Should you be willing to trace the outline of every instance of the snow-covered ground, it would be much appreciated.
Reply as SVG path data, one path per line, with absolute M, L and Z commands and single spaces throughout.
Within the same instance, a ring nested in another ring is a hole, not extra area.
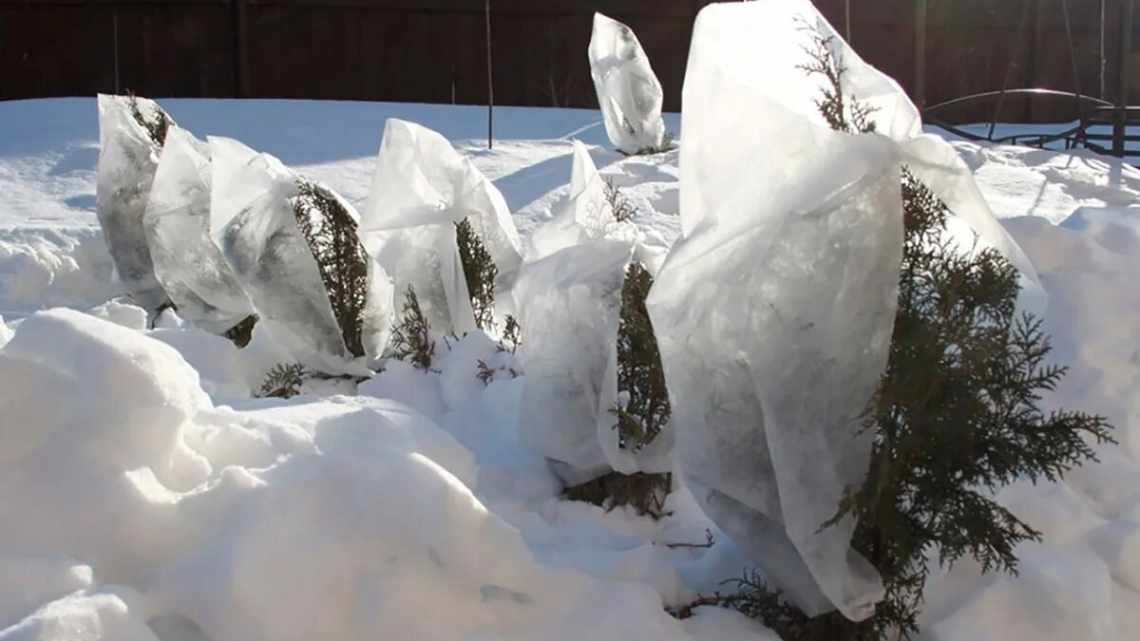
M 703 607 L 690 620 L 676 621 L 663 611 L 742 573 L 748 563 L 683 490 L 673 494 L 661 521 L 558 499 L 558 484 L 540 455 L 520 445 L 515 421 L 523 382 L 503 370 L 487 387 L 474 378 L 478 359 L 509 368 L 512 359 L 480 332 L 447 344 L 433 373 L 422 374 L 399 362 L 358 387 L 326 382 L 291 400 L 249 398 L 275 359 L 256 339 L 246 351 L 168 318 L 148 332 L 141 310 L 109 300 L 120 294 L 94 213 L 98 131 L 94 98 L 0 102 L 0 317 L 0 448 L 0 639 L 116 639 L 176 641 L 284 641 L 321 638 L 460 639 L 775 639 L 775 635 L 736 613 Z M 1084 151 L 1067 153 L 954 142 L 1001 221 L 1033 261 L 1050 298 L 1044 315 L 1058 362 L 1071 367 L 1061 389 L 1045 402 L 1106 414 L 1116 426 L 1120 447 L 1101 450 L 1101 464 L 1075 470 L 1063 484 L 1013 485 L 1001 494 L 1004 503 L 1047 535 L 1044 543 L 1022 545 L 1020 577 L 980 576 L 970 562 L 936 574 L 928 591 L 923 638 L 948 641 L 1129 640 L 1140 628 L 1140 286 L 1140 170 Z M 197 134 L 231 136 L 334 188 L 358 206 L 365 204 L 385 118 L 401 117 L 440 131 L 501 189 L 525 240 L 567 198 L 573 139 L 584 141 L 602 174 L 624 188 L 651 243 L 666 247 L 679 235 L 677 152 L 630 159 L 610 150 L 598 111 L 496 108 L 494 149 L 486 149 L 485 109 L 457 106 L 293 101 L 162 100 L 175 121 Z M 704 543 L 706 529 L 715 536 L 712 548 L 668 547 L 669 543 Z M 678 116 L 666 114 L 666 128 L 680 136 Z

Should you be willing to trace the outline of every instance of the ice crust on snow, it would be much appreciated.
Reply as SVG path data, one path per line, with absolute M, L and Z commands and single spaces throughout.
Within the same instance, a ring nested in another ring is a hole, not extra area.
M 588 54 L 592 76 L 608 137 L 617 149 L 628 154 L 658 149 L 663 145 L 665 130 L 661 114 L 663 98 L 662 88 L 634 32 L 627 25 L 595 12 Z
M 165 114 L 157 104 L 147 99 L 99 94 L 98 99 L 100 134 L 100 151 L 97 172 L 97 211 L 101 228 L 121 282 L 140 305 L 152 313 L 165 301 L 165 294 L 156 278 L 144 227 L 144 215 L 151 186 L 159 160 L 160 146 L 152 141 L 147 131 L 133 116 L 132 99 L 145 118 Z
M 156 277 L 182 317 L 211 332 L 224 333 L 253 313 L 253 307 L 233 271 L 210 235 L 211 173 L 209 146 L 180 127 L 172 126 L 168 129 L 143 219 Z
M 298 195 L 298 177 L 272 156 L 261 154 L 232 139 L 210 137 L 212 180 L 210 216 L 211 236 L 238 277 L 254 305 L 260 319 L 297 360 L 329 374 L 353 373 L 367 374 L 366 359 L 356 358 L 347 349 L 312 251 L 297 224 L 293 201 Z M 368 357 L 377 357 L 386 344 L 391 325 L 393 290 L 384 269 L 370 261 L 362 340 Z M 340 201 L 354 219 L 360 219 L 350 204 Z
M 521 242 L 503 195 L 467 158 L 459 154 L 442 135 L 423 126 L 396 118 L 386 122 L 368 202 L 362 221 L 362 229 L 367 235 L 369 248 L 386 271 L 395 279 L 398 304 L 409 285 L 414 287 L 434 329 L 443 332 L 467 333 L 475 328 L 471 302 L 459 257 L 454 223 L 467 219 L 485 246 L 498 270 L 495 290 L 505 293 L 511 288 L 522 260 Z

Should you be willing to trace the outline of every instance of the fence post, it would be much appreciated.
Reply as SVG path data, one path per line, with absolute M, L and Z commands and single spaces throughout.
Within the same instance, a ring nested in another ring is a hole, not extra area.
M 928 8 L 927 0 L 916 0 L 915 25 L 915 100 L 920 111 L 925 107 L 926 99 L 926 33 Z
M 114 94 L 118 95 L 121 94 L 119 51 L 118 24 L 118 5 L 112 6 L 113 40 L 113 64 L 114 86 Z
M 1125 141 L 1127 122 L 1127 108 L 1130 96 L 1132 67 L 1132 56 L 1131 52 L 1134 11 L 1134 0 L 1121 0 L 1120 41 L 1120 69 L 1119 90 L 1117 102 L 1117 109 L 1113 133 L 1113 154 L 1122 158 L 1125 154 Z

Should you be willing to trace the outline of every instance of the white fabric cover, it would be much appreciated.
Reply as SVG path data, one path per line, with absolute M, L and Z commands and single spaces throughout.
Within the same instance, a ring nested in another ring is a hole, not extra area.
M 396 281 L 398 303 L 409 285 L 413 285 L 436 331 L 461 333 L 476 329 L 456 244 L 454 223 L 468 219 L 486 247 L 499 271 L 495 286 L 502 300 L 514 281 L 522 260 L 521 242 L 504 198 L 496 187 L 467 158 L 458 153 L 442 135 L 423 126 L 398 119 L 387 120 L 369 198 L 362 220 L 362 231 L 366 233 L 370 250 Z
M 809 151 L 819 145 L 813 133 L 798 137 L 785 134 L 784 120 L 800 118 L 826 129 L 826 125 L 815 104 L 827 82 L 820 74 L 807 74 L 798 66 L 810 62 L 804 50 L 811 47 L 812 30 L 831 39 L 832 54 L 844 68 L 843 92 L 874 109 L 871 118 L 878 132 L 901 144 L 905 165 L 977 233 L 978 248 L 995 247 L 1022 273 L 1022 305 L 1043 310 L 1045 296 L 1033 264 L 995 217 L 974 182 L 972 172 L 948 143 L 936 136 L 923 134 L 919 111 L 895 80 L 863 61 L 808 0 L 759 0 L 747 3 L 712 4 L 699 14 L 687 69 L 683 99 L 682 129 L 687 144 L 681 148 L 682 170 L 703 174 L 681 190 L 682 234 L 689 235 L 711 212 L 707 199 L 715 199 L 726 183 L 738 180 L 735 174 L 710 175 L 710 171 L 723 165 L 702 163 L 698 158 L 744 153 L 743 144 L 730 151 L 715 142 L 728 131 L 739 136 L 744 132 L 768 142 L 768 147 L 781 152 L 731 157 L 735 164 L 748 168 L 751 179 L 761 183 L 769 177 L 795 176 L 816 159 Z M 724 121 L 695 115 L 715 110 Z M 752 110 L 760 100 L 767 106 L 762 114 Z M 967 248 L 974 245 L 973 237 L 961 239 Z
M 569 198 L 553 219 L 539 227 L 532 233 L 527 259 L 533 261 L 550 255 L 562 249 L 586 242 L 603 238 L 618 239 L 634 242 L 638 235 L 636 227 L 630 223 L 620 223 L 615 220 L 613 209 L 605 197 L 605 183 L 587 149 L 580 141 L 574 139 Z
M 212 162 L 211 235 L 249 295 L 259 315 L 259 326 L 265 326 L 296 360 L 325 373 L 368 375 L 365 358 L 354 358 L 345 345 L 313 254 L 297 225 L 292 201 L 298 194 L 298 177 L 273 156 L 258 153 L 235 140 L 210 136 L 209 141 Z M 370 260 L 367 302 L 364 315 L 363 340 L 367 358 L 377 358 L 386 345 L 393 318 L 393 287 L 384 270 Z M 349 203 L 340 198 L 342 204 L 355 219 L 358 215 Z
M 822 524 L 834 515 L 846 488 L 862 483 L 870 457 L 870 434 L 857 435 L 859 420 L 886 364 L 896 306 L 903 237 L 899 146 L 883 136 L 855 136 L 832 131 L 814 111 L 818 85 L 797 69 L 808 35 L 798 27 L 795 15 L 819 16 L 807 2 L 761 2 L 711 6 L 702 11 L 696 24 L 685 84 L 681 160 L 682 239 L 671 249 L 647 302 L 662 354 L 674 412 L 675 465 L 703 508 L 766 572 L 793 601 L 812 616 L 835 608 L 856 621 L 871 615 L 884 592 L 876 570 L 848 546 L 855 523 L 850 518 L 821 531 Z
M 592 34 L 588 50 L 591 72 L 608 137 L 617 149 L 628 154 L 634 154 L 647 149 L 657 149 L 662 146 L 665 130 L 661 114 L 663 98 L 662 88 L 634 32 L 627 25 L 595 12 Z
M 166 296 L 156 278 L 143 224 L 143 218 L 158 162 L 160 147 L 152 141 L 146 129 L 136 121 L 131 109 L 130 97 L 99 94 L 97 100 L 99 116 L 100 146 L 96 180 L 96 210 L 106 243 L 120 281 L 128 294 L 151 314 L 166 301 Z M 148 118 L 163 111 L 154 101 L 135 97 L 140 112 Z
M 211 166 L 208 145 L 180 127 L 172 126 L 168 130 L 144 216 L 144 225 L 156 277 L 177 308 L 179 316 L 210 332 L 222 334 L 253 313 L 253 307 L 232 270 L 210 235 Z
M 598 436 L 602 422 L 617 423 L 610 411 L 617 403 L 617 382 L 613 373 L 625 269 L 633 253 L 630 243 L 616 240 L 595 240 L 568 247 L 538 261 L 523 265 L 514 293 L 523 335 L 519 355 L 526 374 L 519 416 L 520 440 L 556 463 L 555 470 L 567 484 L 575 485 L 610 471 L 611 467 Z

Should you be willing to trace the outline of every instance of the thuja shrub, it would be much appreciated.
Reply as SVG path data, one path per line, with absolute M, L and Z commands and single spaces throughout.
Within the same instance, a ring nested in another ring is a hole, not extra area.
M 368 255 L 359 238 L 357 222 L 336 196 L 320 185 L 303 180 L 297 180 L 298 195 L 293 199 L 293 209 L 297 224 L 316 262 L 345 346 L 352 355 L 359 357 L 365 354 L 362 335 L 364 311 L 367 299 L 368 271 Z
M 494 324 L 495 279 L 498 275 L 498 269 L 485 245 L 469 220 L 466 218 L 459 222 L 455 223 L 457 232 L 457 244 L 476 325 L 486 331 L 492 331 Z
M 1051 345 L 1039 319 L 1017 312 L 1018 272 L 997 250 L 968 251 L 945 238 L 949 207 L 904 167 L 901 186 L 905 229 L 898 302 L 887 367 L 859 428 L 875 436 L 869 471 L 863 484 L 849 490 L 825 528 L 849 515 L 857 520 L 851 546 L 872 563 L 882 576 L 886 595 L 871 618 L 855 624 L 834 612 L 810 619 L 752 573 L 732 582 L 737 592 L 703 598 L 699 604 L 717 603 L 758 618 L 788 641 L 880 641 L 915 638 L 929 569 L 929 555 L 944 567 L 966 557 L 976 560 L 983 571 L 1018 572 L 1017 544 L 1041 540 L 1043 535 L 992 499 L 997 490 L 1019 479 L 1057 481 L 1070 469 L 1097 458 L 1091 443 L 1112 443 L 1111 428 L 1102 417 L 1069 410 L 1042 410 L 1042 395 L 1057 388 L 1067 369 L 1048 363 Z M 872 111 L 841 91 L 844 68 L 832 55 L 831 38 L 813 32 L 806 73 L 823 75 L 828 82 L 816 106 L 833 129 L 857 135 L 873 133 Z

